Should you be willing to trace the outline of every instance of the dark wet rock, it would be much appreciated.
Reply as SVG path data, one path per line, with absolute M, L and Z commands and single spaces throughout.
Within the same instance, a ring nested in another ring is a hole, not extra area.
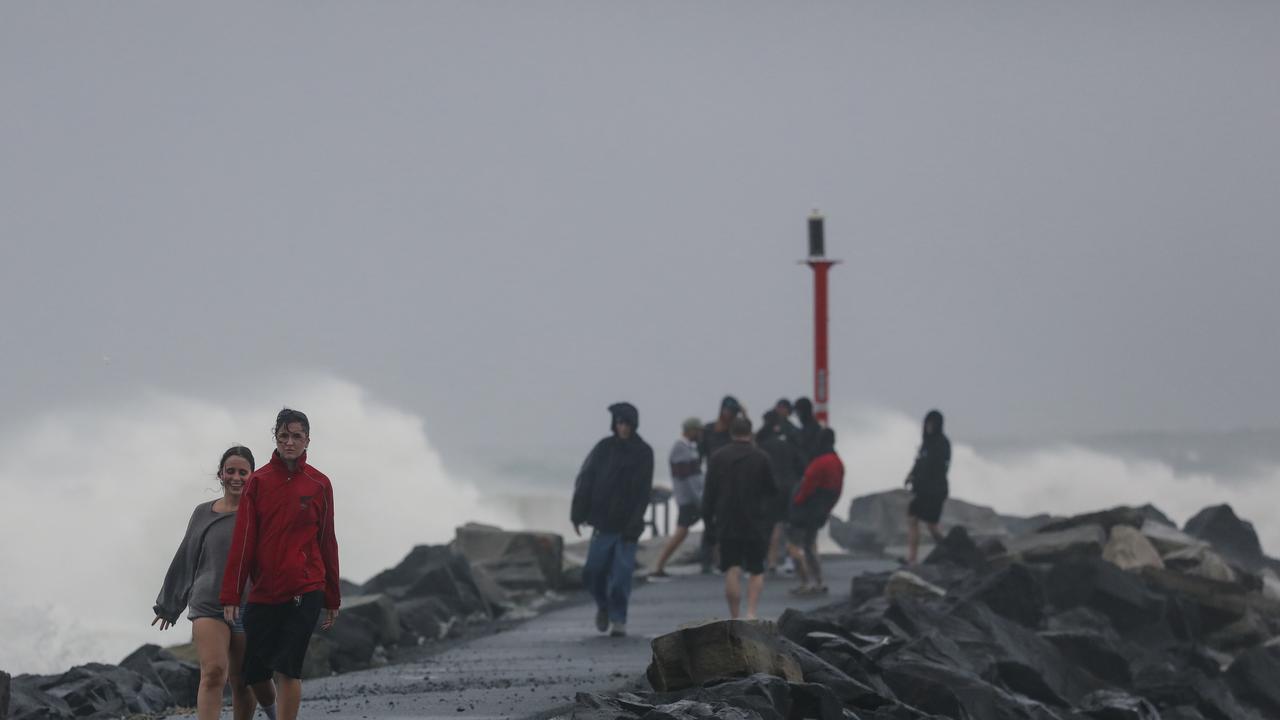
M 999 515 L 1000 519 L 1011 536 L 1018 536 L 1036 532 L 1049 523 L 1059 519 L 1048 514 L 1041 513 L 1036 515 L 1024 517 L 1005 515 Z
M 1038 702 L 1015 695 L 987 682 L 973 673 L 952 666 L 928 661 L 908 660 L 886 668 L 883 677 L 903 704 L 930 713 L 949 718 L 982 718 L 986 720 L 1060 720 L 1058 716 Z
M 339 673 L 371 667 L 375 651 L 378 646 L 377 640 L 379 629 L 369 620 L 364 617 L 353 614 L 341 613 L 331 628 L 318 634 L 330 641 L 329 659 L 332 670 Z
M 454 547 L 472 563 L 485 569 L 499 585 L 509 590 L 543 592 L 560 588 L 564 557 L 564 543 L 562 537 L 554 533 L 512 532 L 481 524 L 470 523 L 456 529 Z
M 11 679 L 9 686 L 9 719 L 14 720 L 69 720 L 75 717 L 70 707 L 65 700 L 44 691 L 41 685 L 55 678 L 51 676 L 19 675 Z
M 1224 504 L 1205 508 L 1188 520 L 1183 529 L 1188 534 L 1208 542 L 1221 554 L 1230 560 L 1252 570 L 1259 569 L 1267 564 L 1256 531 L 1251 523 L 1238 517 L 1230 505 Z
M 1230 686 L 1241 699 L 1256 706 L 1270 717 L 1280 717 L 1280 647 L 1258 647 L 1243 654 L 1233 663 L 1227 672 L 1227 678 Z
M 1081 713 L 1088 717 L 1098 720 L 1162 720 L 1160 712 L 1148 700 L 1115 690 L 1099 690 L 1083 699 L 1078 708 Z
M 195 707 L 200 675 L 199 664 L 180 660 L 172 653 L 153 644 L 146 644 L 137 649 L 119 663 L 120 667 L 136 672 L 149 682 L 164 687 L 170 693 L 172 705 L 180 707 Z
M 1056 533 L 1071 529 L 1088 527 L 1092 525 L 1102 528 L 1102 533 L 1108 533 L 1117 525 L 1127 525 L 1131 528 L 1141 528 L 1147 519 L 1147 512 L 1137 507 L 1120 506 L 1107 510 L 1100 510 L 1072 516 L 1047 523 L 1037 530 L 1038 533 Z
M 332 656 L 334 648 L 334 644 L 327 633 L 315 633 L 310 640 L 302 669 L 302 674 L 304 679 L 327 677 L 334 674 Z
M 853 606 L 858 606 L 870 599 L 883 596 L 885 588 L 892 573 L 887 571 L 880 573 L 871 573 L 854 576 L 851 581 L 850 602 Z
M 761 673 L 779 676 L 789 681 L 801 681 L 803 677 L 798 662 L 786 649 L 774 623 L 766 621 L 727 620 L 710 622 L 678 630 L 652 640 L 653 657 L 646 674 L 651 686 L 657 691 L 664 692 L 700 685 L 712 680 L 745 676 Z
M 1128 659 L 1124 652 L 1122 641 L 1108 626 L 1106 631 L 1075 629 L 1042 631 L 1040 636 L 1054 645 L 1067 660 L 1104 682 L 1117 687 L 1129 687 L 1133 680 Z
M 373 628 L 375 642 L 384 645 L 398 644 L 401 634 L 401 624 L 393 599 L 383 594 L 349 597 L 344 597 L 339 621 L 348 616 L 361 618 L 369 623 Z
M 421 597 L 401 601 L 396 604 L 396 608 L 403 632 L 407 635 L 426 641 L 435 641 L 447 637 L 455 626 L 457 618 L 450 606 L 439 597 Z
M 1069 559 L 1101 556 L 1103 548 L 1107 541 L 1106 529 L 1101 524 L 1086 524 L 1055 530 L 1043 529 L 1039 532 L 1014 538 L 1005 543 L 1008 554 L 1018 559 L 1030 562 L 1054 562 Z
M 471 564 L 464 556 L 447 546 L 424 546 L 416 546 L 398 565 L 377 575 L 363 586 L 365 594 L 385 594 L 397 601 L 411 598 L 436 597 L 442 599 L 459 616 L 492 616 L 492 611 L 484 601 L 472 575 Z
M 846 521 L 834 515 L 829 519 L 829 530 L 830 536 L 835 543 L 848 552 L 876 555 L 883 553 L 885 548 L 884 543 L 875 530 L 869 527 Z
M 951 594 L 964 602 L 981 602 L 1003 616 L 1029 627 L 1038 627 L 1043 620 L 1046 601 L 1043 573 L 1025 564 L 1010 564 L 973 577 L 969 583 L 954 590 Z
M 846 706 L 858 709 L 877 709 L 894 703 L 892 693 L 880 678 L 871 653 L 847 639 L 824 633 L 811 633 L 802 645 L 788 641 L 788 649 L 798 662 L 805 681 L 824 685 Z
M 11 676 L 4 671 L 0 671 L 0 720 L 6 720 L 9 716 L 9 711 L 11 691 Z
M 948 563 L 963 568 L 976 570 L 985 567 L 987 563 L 987 557 L 970 536 L 967 530 L 962 526 L 954 526 L 943 539 L 929 554 L 923 562 L 928 565 Z
M 1148 590 L 1142 579 L 1098 558 L 1088 559 L 1075 559 L 1057 563 L 1048 572 L 1045 583 L 1046 599 L 1055 609 L 1064 610 L 1079 606 L 1090 607 L 1104 614 L 1118 627 L 1132 627 L 1152 622 L 1161 615 L 1161 598 Z
M 166 688 L 148 681 L 136 672 L 113 665 L 92 663 L 76 667 L 61 675 L 40 684 L 40 689 L 50 695 L 63 701 L 75 717 L 107 717 L 124 715 L 158 713 L 172 705 L 172 698 Z
M 1205 638 L 1205 642 L 1213 648 L 1224 651 L 1237 651 L 1247 649 L 1261 644 L 1270 639 L 1273 634 L 1270 625 L 1255 611 L 1249 608 L 1243 616 L 1233 622 L 1210 633 Z

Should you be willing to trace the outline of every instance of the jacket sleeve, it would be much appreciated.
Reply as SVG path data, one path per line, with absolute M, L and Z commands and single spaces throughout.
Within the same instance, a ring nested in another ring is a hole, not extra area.
M 193 536 L 196 517 L 194 512 L 188 525 L 185 535 L 172 560 L 153 608 L 155 615 L 171 623 L 176 622 L 182 611 L 188 605 L 198 556 L 198 548 L 192 547 L 198 542 Z
M 219 601 L 223 606 L 240 605 L 246 583 L 252 570 L 256 565 L 258 522 L 256 505 L 257 483 L 256 477 L 251 476 L 245 488 L 238 509 L 231 543 L 224 572 L 222 587 L 219 596 Z
M 654 454 L 651 447 L 646 446 L 645 458 L 638 469 L 633 481 L 632 513 L 628 520 L 627 531 L 624 540 L 631 542 L 636 542 L 643 533 L 645 525 L 645 515 L 651 502 L 654 470 Z
M 711 527 L 715 514 L 718 499 L 721 469 L 718 463 L 711 461 L 708 466 L 701 506 L 701 514 L 704 521 L 704 530 Z
M 599 442 L 588 454 L 581 467 L 575 482 L 574 492 L 571 503 L 571 525 L 580 525 L 586 522 L 589 517 L 596 472 L 596 460 L 601 447 Z
M 338 609 L 341 603 L 338 545 L 334 528 L 334 498 L 331 484 L 327 484 L 325 489 L 326 497 L 325 517 L 321 525 L 318 539 L 321 556 L 325 569 L 324 608 L 333 610 Z

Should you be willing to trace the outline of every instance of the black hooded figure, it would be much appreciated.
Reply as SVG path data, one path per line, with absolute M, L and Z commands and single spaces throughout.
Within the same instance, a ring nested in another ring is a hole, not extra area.
M 644 517 L 650 502 L 654 469 L 653 449 L 638 435 L 638 411 L 633 405 L 623 402 L 609 406 L 612 434 L 598 442 L 586 458 L 577 478 L 571 506 L 571 521 L 577 533 L 581 524 L 592 525 L 593 532 L 587 559 L 583 569 L 583 580 L 597 602 L 596 629 L 617 636 L 624 635 L 638 540 L 645 527 Z
M 949 488 L 947 475 L 951 457 L 950 443 L 944 432 L 944 417 L 938 410 L 931 410 L 924 418 L 922 433 L 922 441 L 914 464 L 904 484 L 915 494 L 908 508 L 908 564 L 915 564 L 919 542 L 919 521 L 925 522 L 935 542 L 942 540 L 942 534 L 938 525 Z
M 798 438 L 800 447 L 806 462 L 818 456 L 818 436 L 822 428 L 821 424 L 816 419 L 812 402 L 808 397 L 801 397 L 794 402 L 794 411 L 800 423 Z

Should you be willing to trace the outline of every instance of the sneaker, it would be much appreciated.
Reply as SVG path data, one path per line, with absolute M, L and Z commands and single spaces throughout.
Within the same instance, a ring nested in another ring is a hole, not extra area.
M 626 637 L 626 623 L 616 622 L 612 624 L 609 630 L 609 635 L 612 637 Z
M 796 596 L 806 596 L 812 594 L 813 590 L 807 585 L 798 585 L 789 589 L 789 594 Z
M 603 633 L 609 630 L 609 622 L 608 615 L 606 610 L 598 610 L 595 620 L 595 624 L 598 631 Z
M 829 593 L 828 587 L 824 585 L 820 585 L 813 588 L 811 592 L 818 595 L 824 595 Z

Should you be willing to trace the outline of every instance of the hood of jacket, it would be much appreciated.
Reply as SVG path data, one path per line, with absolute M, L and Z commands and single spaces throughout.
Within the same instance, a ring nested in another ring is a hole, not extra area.
M 926 415 L 922 423 L 922 439 L 928 440 L 929 434 L 927 428 L 930 421 L 936 422 L 936 428 L 935 435 L 944 435 L 944 418 L 942 413 L 935 409 L 929 411 Z
M 638 431 L 639 419 L 637 408 L 632 404 L 625 402 L 620 402 L 610 405 L 608 409 L 611 415 L 610 426 L 610 430 L 612 434 L 617 435 L 616 424 L 621 421 L 631 425 L 633 432 Z

